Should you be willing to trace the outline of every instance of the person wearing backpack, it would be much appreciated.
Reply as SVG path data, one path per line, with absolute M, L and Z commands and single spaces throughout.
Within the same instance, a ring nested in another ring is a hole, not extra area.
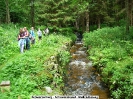
M 35 44 L 35 36 L 34 27 L 31 27 L 30 34 L 31 44 Z
M 49 30 L 48 27 L 43 31 L 45 36 L 47 36 L 49 34 Z
M 25 33 L 23 28 L 20 28 L 19 34 L 18 37 L 19 42 L 20 52 L 23 53 L 24 51 L 25 41 L 26 43 L 25 38 Z
M 42 32 L 39 27 L 37 32 L 38 36 L 38 40 L 41 40 L 42 38 Z

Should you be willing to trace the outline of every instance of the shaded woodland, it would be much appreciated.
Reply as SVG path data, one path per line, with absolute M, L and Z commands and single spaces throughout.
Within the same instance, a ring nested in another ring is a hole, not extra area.
M 107 26 L 112 26 L 110 27 L 117 26 L 122 26 L 122 25 L 126 26 L 127 33 L 128 31 L 130 26 L 132 26 L 133 22 L 133 1 L 131 0 L 1 0 L 0 3 L 0 14 L 1 12 L 0 19 L 0 23 L 11 23 L 28 24 L 31 26 L 43 25 L 47 26 L 64 27 L 75 27 L 76 29 L 80 29 L 83 31 L 90 31 L 99 28 Z

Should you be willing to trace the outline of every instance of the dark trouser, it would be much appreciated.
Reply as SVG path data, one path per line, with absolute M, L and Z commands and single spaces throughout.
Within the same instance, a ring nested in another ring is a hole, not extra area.
M 30 41 L 28 37 L 26 39 L 26 49 L 30 49 Z
M 42 36 L 38 36 L 38 39 L 41 40 L 42 38 Z
M 35 44 L 35 39 L 33 37 L 31 40 L 31 44 Z

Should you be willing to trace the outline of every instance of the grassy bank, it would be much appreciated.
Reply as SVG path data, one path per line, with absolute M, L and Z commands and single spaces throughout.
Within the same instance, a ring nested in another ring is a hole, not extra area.
M 133 38 L 132 33 L 133 33 L 132 28 L 130 31 L 131 34 L 125 34 L 125 29 L 122 27 L 116 27 L 112 28 L 105 28 L 94 31 L 89 33 L 85 33 L 84 35 L 84 39 L 85 45 L 86 46 L 89 48 L 88 51 L 89 55 L 88 58 L 93 61 L 93 66 L 95 66 L 102 76 L 102 81 L 104 81 L 107 85 L 109 88 L 111 96 L 114 99 L 129 99 L 133 98 Z
M 32 95 L 48 95 L 63 94 L 62 89 L 64 85 L 63 79 L 63 75 L 65 72 L 65 65 L 69 62 L 70 54 L 68 50 L 68 48 L 73 40 L 75 40 L 75 36 L 71 33 L 70 33 L 66 35 L 62 35 L 52 34 L 48 36 L 43 36 L 42 41 L 39 42 L 36 37 L 36 44 L 31 46 L 30 50 L 26 50 L 23 54 L 20 53 L 18 45 L 17 36 L 19 30 L 17 27 L 11 26 L 1 26 L 0 29 L 0 35 L 1 35 L 0 39 L 2 43 L 0 46 L 1 47 L 0 52 L 1 56 L 0 57 L 0 82 L 3 81 L 10 80 L 11 84 L 10 87 L 10 92 L 8 92 L 0 93 L 1 99 L 17 99 L 18 97 L 22 99 L 30 99 L 31 94 Z M 49 93 L 45 90 L 45 86 L 48 86 L 53 90 L 52 93 Z

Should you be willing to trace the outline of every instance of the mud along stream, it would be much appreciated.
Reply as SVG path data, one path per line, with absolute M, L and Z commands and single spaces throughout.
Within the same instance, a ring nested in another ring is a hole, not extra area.
M 98 95 L 99 97 L 99 99 L 108 99 L 108 91 L 107 89 L 101 81 L 100 78 L 101 80 L 100 74 L 97 73 L 95 68 L 92 66 L 92 62 L 87 59 L 87 52 L 86 54 L 87 49 L 88 48 L 84 47 L 82 42 L 80 41 L 76 41 L 74 45 L 72 46 L 70 50 L 72 57 L 72 58 L 68 66 L 68 70 L 66 75 L 65 88 L 65 95 L 78 95 L 76 96 L 83 95 L 85 96 L 90 95 Z

